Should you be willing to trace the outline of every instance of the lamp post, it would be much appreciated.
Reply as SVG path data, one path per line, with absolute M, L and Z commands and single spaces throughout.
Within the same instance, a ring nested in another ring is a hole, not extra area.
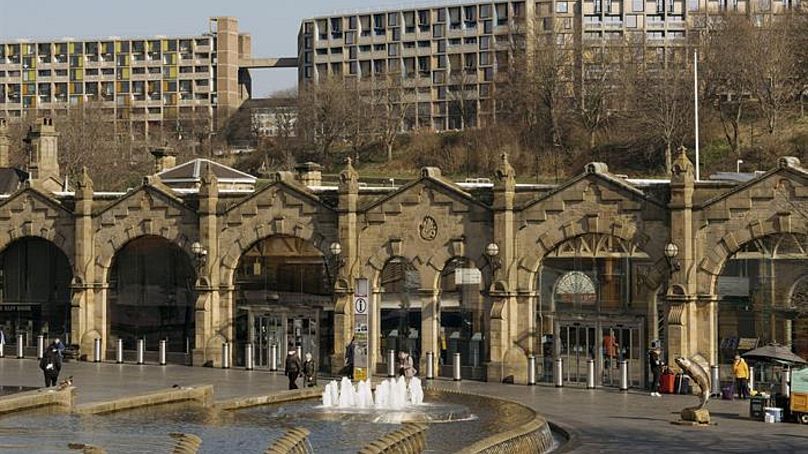
M 485 253 L 492 267 L 492 273 L 494 273 L 502 266 L 501 262 L 501 258 L 498 256 L 499 252 L 499 246 L 495 243 L 492 242 L 487 245 L 485 249 Z
M 737 160 L 736 161 L 736 173 L 740 173 L 740 167 L 744 162 L 743 160 L 739 159 Z
M 671 242 L 666 245 L 664 251 L 665 256 L 669 266 L 672 275 L 674 271 L 679 271 L 681 267 L 680 261 L 676 258 L 679 252 L 679 247 L 675 244 Z
M 205 265 L 208 253 L 200 242 L 196 241 L 191 246 L 191 251 L 196 259 L 198 269 L 200 269 Z
M 342 255 L 342 248 L 340 242 L 332 242 L 329 247 L 330 256 L 329 259 L 330 265 L 334 272 L 334 278 L 336 279 L 339 269 L 343 267 L 345 263 L 345 259 Z

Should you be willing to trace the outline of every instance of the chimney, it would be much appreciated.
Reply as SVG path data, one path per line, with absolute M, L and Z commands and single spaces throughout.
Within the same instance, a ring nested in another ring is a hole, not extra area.
M 51 118 L 46 117 L 39 120 L 29 131 L 24 141 L 28 149 L 28 169 L 32 183 L 39 182 L 45 182 L 44 188 L 53 191 L 57 191 L 61 190 L 61 184 L 60 171 L 58 163 L 58 134 L 55 129 Z M 50 181 L 56 182 L 55 187 Z
M 171 147 L 159 147 L 151 149 L 151 153 L 155 159 L 155 174 L 174 167 L 176 166 L 176 158 L 177 154 Z
M 0 118 L 0 168 L 9 168 L 9 143 L 7 122 L 5 118 Z
M 320 186 L 322 182 L 322 171 L 321 173 L 322 166 L 313 162 L 305 162 L 295 166 L 296 178 L 300 183 L 306 186 Z

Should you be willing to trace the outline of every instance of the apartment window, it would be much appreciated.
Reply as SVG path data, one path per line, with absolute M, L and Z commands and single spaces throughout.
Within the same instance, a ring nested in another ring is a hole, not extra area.
M 436 22 L 438 22 L 442 23 L 446 22 L 446 9 L 444 8 L 440 8 L 436 10 Z
M 445 53 L 447 48 L 447 41 L 445 40 L 440 40 L 438 41 L 437 42 L 437 53 Z
M 343 52 L 343 48 L 341 47 L 335 47 L 330 49 L 330 53 L 333 55 L 341 55 Z
M 645 0 L 632 0 L 632 11 L 635 12 L 643 12 L 645 7 Z
M 396 57 L 400 55 L 399 49 L 399 45 L 395 44 L 390 44 L 388 47 L 388 56 L 391 57 Z
M 430 48 L 431 46 L 431 42 L 427 40 L 422 40 L 424 41 L 418 41 L 418 48 Z
M 433 38 L 443 38 L 445 35 L 445 29 L 443 24 L 437 24 L 433 26 Z
M 491 48 L 491 37 L 487 36 L 482 36 L 484 37 L 480 37 L 480 42 L 479 40 L 480 46 L 478 47 L 482 50 L 487 50 Z
M 362 45 L 358 47 L 361 54 L 362 53 L 370 52 L 372 48 L 370 45 Z
M 395 41 L 400 41 L 401 39 L 401 29 L 399 28 L 396 28 L 392 29 L 392 40 Z
M 479 57 L 480 65 L 483 66 L 487 66 L 492 64 L 491 52 L 480 52 Z
M 500 3 L 496 5 L 497 25 L 506 25 L 508 22 L 508 3 Z
M 316 51 L 317 55 L 322 55 L 320 56 L 328 55 L 328 49 L 326 48 L 317 48 Z
M 41 77 L 50 77 L 51 75 L 51 70 L 39 70 L 38 72 L 38 76 Z M 2 74 L 0 74 L 0 77 L 2 77 Z
M 673 13 L 675 12 L 674 3 L 675 3 L 674 0 L 668 0 L 668 11 L 669 13 Z
M 493 21 L 491 20 L 485 20 L 483 23 L 483 33 L 487 34 L 491 34 L 493 31 Z
M 604 0 L 595 0 L 594 3 L 594 13 L 596 14 L 600 14 L 602 11 L 602 5 Z
M 450 48 L 453 47 L 460 46 L 462 42 L 463 41 L 459 38 L 448 39 L 448 44 Z
M 358 72 L 358 65 L 356 61 L 353 61 L 349 63 L 349 74 L 354 75 L 356 75 Z
M 559 13 L 568 13 L 568 3 L 564 1 L 565 2 L 557 2 L 556 5 L 556 12 Z
M 312 77 L 312 67 L 310 66 L 306 66 L 304 69 L 304 78 L 309 79 L 313 78 Z
M 349 53 L 349 59 L 353 60 L 357 58 L 357 47 L 353 46 L 348 49 Z
M 399 13 L 395 12 L 397 13 L 389 13 L 388 16 L 388 24 L 386 24 L 390 27 L 397 27 L 399 24 Z
M 386 45 L 384 44 L 377 44 L 373 45 L 373 50 L 376 51 L 383 51 L 386 49 Z
M 437 58 L 437 67 L 440 69 L 445 69 L 447 66 L 447 59 L 446 55 L 439 55 Z
M 664 11 L 665 5 L 664 0 L 656 0 L 656 9 L 657 13 L 664 13 Z
M 99 73 L 97 68 L 89 68 L 85 70 L 85 74 L 88 76 L 98 76 Z
M 450 29 L 455 30 L 461 28 L 461 11 L 459 7 L 449 8 L 449 15 Z
M 631 28 L 636 28 L 637 26 L 637 15 L 626 15 L 626 21 L 625 19 L 626 27 Z

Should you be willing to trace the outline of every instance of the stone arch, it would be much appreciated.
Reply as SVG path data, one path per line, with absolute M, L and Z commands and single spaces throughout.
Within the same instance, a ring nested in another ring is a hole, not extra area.
M 536 275 L 540 270 L 542 261 L 553 251 L 565 243 L 587 234 L 593 234 L 605 237 L 610 236 L 635 244 L 639 250 L 648 254 L 651 265 L 646 275 L 641 277 L 644 284 L 643 288 L 654 292 L 666 280 L 667 263 L 662 255 L 663 243 L 658 239 L 654 239 L 643 233 L 634 225 L 626 225 L 615 223 L 600 228 L 600 223 L 584 222 L 580 223 L 569 222 L 555 229 L 550 227 L 535 241 L 539 248 L 526 248 L 526 254 L 517 259 L 519 264 L 518 271 L 518 282 L 519 288 L 527 291 L 535 291 Z
M 79 275 L 76 273 L 75 260 L 72 241 L 68 241 L 65 237 L 55 229 L 49 228 L 43 225 L 42 228 L 37 230 L 32 228 L 19 235 L 12 233 L 8 235 L 0 235 L 0 253 L 7 250 L 12 244 L 27 238 L 38 238 L 49 242 L 59 249 L 66 257 L 74 275 Z
M 792 224 L 790 214 L 781 214 L 774 219 L 768 220 L 763 220 L 756 218 L 747 221 L 740 229 L 728 229 L 716 241 L 709 243 L 713 246 L 704 251 L 703 258 L 699 265 L 699 277 L 698 281 L 699 293 L 712 295 L 716 294 L 718 279 L 726 264 L 734 255 L 750 242 L 773 235 L 791 233 L 808 235 L 808 224 L 796 222 Z M 706 233 L 709 239 L 709 232 Z
M 144 222 L 128 228 L 120 228 L 105 238 L 102 243 L 97 243 L 96 265 L 99 271 L 97 277 L 103 282 L 108 282 L 108 274 L 115 256 L 128 244 L 137 239 L 150 236 L 159 237 L 166 240 L 185 252 L 192 262 L 195 258 L 191 250 L 192 239 L 182 232 L 175 226 L 166 225 L 159 229 L 155 229 L 151 222 Z
M 284 228 L 285 222 L 273 222 L 266 224 L 260 223 L 251 228 L 241 227 L 237 229 L 238 236 L 234 230 L 226 235 L 222 235 L 220 244 L 231 244 L 221 255 L 220 281 L 227 285 L 232 285 L 233 276 L 242 256 L 257 243 L 275 236 L 286 236 L 300 239 L 310 244 L 322 254 L 324 258 L 330 255 L 329 247 L 331 238 L 326 237 L 307 224 L 296 224 L 291 228 Z M 231 242 L 229 238 L 230 234 L 235 236 Z

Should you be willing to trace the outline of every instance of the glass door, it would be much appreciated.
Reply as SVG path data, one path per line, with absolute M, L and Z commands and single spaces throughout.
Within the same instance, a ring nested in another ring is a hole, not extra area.
M 564 364 L 565 381 L 572 383 L 586 383 L 587 367 L 587 359 L 594 359 L 594 352 L 595 328 L 592 326 L 583 325 L 579 323 L 574 323 L 560 326 L 561 342 L 561 354 Z
M 636 326 L 628 326 L 620 324 L 602 326 L 601 331 L 602 336 L 601 361 L 601 377 L 603 386 L 619 386 L 620 374 L 620 362 L 626 360 L 628 368 L 629 386 L 638 387 L 642 385 L 642 378 L 644 367 L 640 328 Z
M 276 363 L 280 368 L 280 351 L 282 350 L 283 332 L 282 319 L 280 316 L 269 313 L 264 313 L 255 316 L 253 326 L 254 328 L 252 341 L 254 346 L 255 367 L 265 368 L 269 368 L 271 362 L 270 357 L 272 345 L 277 345 L 276 356 Z

